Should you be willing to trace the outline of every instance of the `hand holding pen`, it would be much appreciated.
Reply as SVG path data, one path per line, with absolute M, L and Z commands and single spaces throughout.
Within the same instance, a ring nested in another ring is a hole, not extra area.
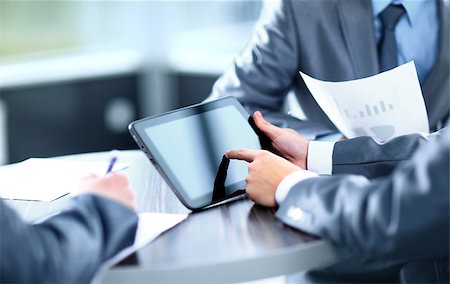
M 92 175 L 83 179 L 80 185 L 80 192 L 95 194 L 99 195 L 117 202 L 133 210 L 136 210 L 135 195 L 129 184 L 129 180 L 126 175 L 113 170 L 118 158 L 117 155 L 113 155 L 109 163 L 105 176 L 99 177 Z

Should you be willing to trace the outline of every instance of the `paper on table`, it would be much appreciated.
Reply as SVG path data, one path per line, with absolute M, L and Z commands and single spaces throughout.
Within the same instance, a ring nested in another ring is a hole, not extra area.
M 371 136 L 383 141 L 401 135 L 417 132 L 429 132 L 428 118 L 414 62 L 412 61 L 391 70 L 369 77 L 361 79 L 341 82 L 329 82 L 319 80 L 299 72 L 312 95 L 322 109 L 339 130 L 348 138 L 352 138 L 360 136 Z
M 139 218 L 135 241 L 133 245 L 123 250 L 103 264 L 96 276 L 93 283 L 99 282 L 100 278 L 104 271 L 121 261 L 127 256 L 143 247 L 164 232 L 168 230 L 187 218 L 188 214 L 175 214 L 157 213 L 145 212 L 143 213 L 139 213 Z
M 135 242 L 132 249 L 136 250 L 141 248 L 148 243 L 165 231 L 171 228 L 186 218 L 189 214 L 174 214 L 158 213 L 144 212 L 139 214 L 139 219 L 138 226 L 136 234 Z
M 105 175 L 109 162 L 73 161 L 48 158 L 32 158 L 19 163 L 4 166 L 0 167 L 0 198 L 7 199 L 42 201 L 52 201 L 75 190 L 81 178 L 91 172 L 99 176 Z M 123 163 L 117 163 L 114 167 L 113 171 L 124 169 L 128 166 Z

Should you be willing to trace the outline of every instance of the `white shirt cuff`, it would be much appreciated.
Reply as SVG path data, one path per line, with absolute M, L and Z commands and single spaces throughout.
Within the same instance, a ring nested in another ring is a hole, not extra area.
M 315 173 L 310 171 L 303 170 L 299 170 L 290 174 L 283 179 L 278 186 L 275 194 L 275 198 L 277 203 L 280 204 L 282 203 L 289 192 L 296 184 L 306 179 L 319 176 Z
M 332 158 L 334 146 L 335 142 L 323 141 L 310 141 L 308 146 L 307 167 L 308 170 L 319 174 L 323 174 L 332 175 Z

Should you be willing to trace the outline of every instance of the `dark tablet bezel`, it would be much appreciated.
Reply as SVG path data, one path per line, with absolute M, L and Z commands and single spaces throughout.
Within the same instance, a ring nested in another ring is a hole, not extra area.
M 147 128 L 172 121 L 181 119 L 213 110 L 225 107 L 232 106 L 239 112 L 255 131 L 255 134 L 259 137 L 261 148 L 270 148 L 270 142 L 255 126 L 252 118 L 235 97 L 227 97 L 222 99 L 194 105 L 179 109 L 157 116 L 141 119 L 130 123 L 129 128 L 130 133 L 140 148 L 146 155 L 182 203 L 183 205 L 192 210 L 198 210 L 234 197 L 241 194 L 245 193 L 245 191 L 238 191 L 220 200 L 215 200 L 210 203 L 199 206 L 190 203 L 183 197 L 184 191 L 183 186 L 174 178 L 171 176 L 169 168 L 155 146 L 145 133 Z

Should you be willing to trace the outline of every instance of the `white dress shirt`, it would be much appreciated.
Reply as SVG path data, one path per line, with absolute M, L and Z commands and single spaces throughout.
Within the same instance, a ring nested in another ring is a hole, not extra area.
M 283 179 L 277 188 L 276 192 L 275 197 L 277 204 L 281 204 L 293 186 L 306 179 L 314 177 L 318 177 L 319 175 L 311 171 L 301 170 L 302 171 L 297 171 L 290 174 Z

